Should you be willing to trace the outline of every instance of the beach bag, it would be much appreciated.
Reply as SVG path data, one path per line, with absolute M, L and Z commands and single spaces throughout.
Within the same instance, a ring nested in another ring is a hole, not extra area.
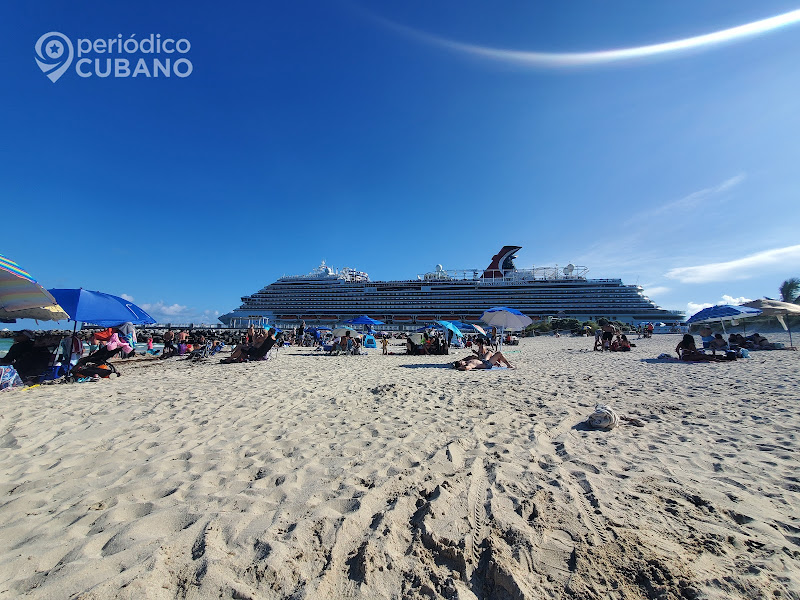
M 24 385 L 14 367 L 10 366 L 2 366 L 0 369 L 0 390 L 11 389 L 15 387 L 20 387 Z
M 92 377 L 97 376 L 103 378 L 109 378 L 114 371 L 109 366 L 105 365 L 92 366 L 90 365 L 85 365 L 78 368 L 74 373 L 75 376 L 79 378 L 84 377 Z
M 616 412 L 608 405 L 602 405 L 598 404 L 595 408 L 595 412 L 591 415 L 589 417 L 586 422 L 591 428 L 598 429 L 609 430 L 614 428 L 620 423 L 620 419 Z

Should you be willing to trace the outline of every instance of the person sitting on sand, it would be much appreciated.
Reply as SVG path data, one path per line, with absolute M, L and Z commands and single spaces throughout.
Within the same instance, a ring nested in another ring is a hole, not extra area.
M 772 349 L 773 345 L 770 343 L 766 337 L 762 336 L 758 333 L 754 333 L 753 335 L 747 337 L 746 340 L 752 342 L 754 349 Z
M 700 337 L 701 336 L 702 346 L 705 350 L 711 347 L 711 343 L 715 338 L 711 328 L 707 325 L 704 325 L 699 332 Z
M 226 363 L 243 362 L 247 360 L 256 360 L 264 358 L 276 342 L 275 335 L 275 329 L 270 329 L 266 336 L 260 335 L 256 335 L 254 343 L 249 345 L 243 344 L 238 345 L 233 351 L 230 357 L 221 360 L 220 363 Z
M 30 330 L 21 330 L 14 335 L 14 343 L 3 358 L 0 358 L 0 364 L 13 366 L 22 380 L 36 377 L 42 374 L 50 363 L 52 357 L 48 348 L 42 345 L 37 345 L 34 341 L 34 333 Z
M 676 351 L 681 360 L 688 361 L 704 361 L 706 362 L 735 359 L 735 356 L 728 358 L 728 356 L 717 356 L 705 354 L 701 351 L 697 350 L 693 336 L 690 334 L 684 334 L 682 341 L 676 346 Z
M 514 367 L 510 364 L 502 353 L 489 351 L 487 359 L 482 359 L 477 356 L 468 356 L 461 360 L 453 362 L 453 367 L 459 370 L 464 371 L 479 369 L 490 369 L 496 366 L 504 366 L 513 369 Z
M 728 351 L 729 349 L 728 343 L 723 338 L 722 334 L 718 333 L 714 335 L 714 337 L 709 344 L 709 347 L 712 351 L 712 353 L 716 353 L 717 350 L 723 351 Z
M 622 334 L 619 339 L 619 351 L 624 351 L 622 352 L 630 351 L 632 346 L 631 342 L 630 342 L 625 334 Z

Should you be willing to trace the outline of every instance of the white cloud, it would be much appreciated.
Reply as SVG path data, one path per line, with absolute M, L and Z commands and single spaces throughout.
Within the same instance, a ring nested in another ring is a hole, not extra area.
M 660 295 L 668 293 L 670 290 L 670 288 L 663 286 L 656 286 L 652 287 L 648 287 L 643 290 L 643 294 L 651 298 L 656 295 Z
M 151 304 L 146 303 L 141 305 L 143 309 L 151 313 L 155 317 L 156 315 L 177 316 L 183 315 L 187 312 L 188 306 L 180 305 L 176 303 L 171 305 L 167 305 L 162 301 Z
M 130 295 L 124 293 L 119 296 L 126 300 L 130 302 L 133 302 L 135 298 Z
M 746 256 L 732 261 L 685 267 L 674 268 L 666 273 L 666 277 L 678 280 L 683 283 L 704 283 L 716 281 L 723 281 L 747 279 L 770 267 L 782 265 L 789 263 L 794 265 L 800 262 L 800 245 L 773 249 Z
M 708 307 L 715 306 L 711 303 L 695 303 L 691 301 L 687 303 L 687 307 L 686 314 L 690 316 L 696 313 L 705 308 L 710 308 Z
M 217 318 L 221 313 L 216 310 L 201 310 L 188 306 L 175 303 L 169 305 L 161 301 L 154 303 L 144 303 L 139 305 L 160 323 L 166 323 L 170 322 L 181 323 L 203 323 L 214 324 L 218 322 Z
M 740 305 L 744 303 L 752 301 L 752 299 L 745 297 L 733 297 L 729 295 L 725 294 L 722 297 L 722 304 L 736 305 Z

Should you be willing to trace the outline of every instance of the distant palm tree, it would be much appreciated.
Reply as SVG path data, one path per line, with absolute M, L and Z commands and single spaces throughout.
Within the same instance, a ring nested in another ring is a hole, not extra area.
M 779 289 L 782 301 L 800 303 L 800 278 L 791 278 L 784 281 L 781 285 Z

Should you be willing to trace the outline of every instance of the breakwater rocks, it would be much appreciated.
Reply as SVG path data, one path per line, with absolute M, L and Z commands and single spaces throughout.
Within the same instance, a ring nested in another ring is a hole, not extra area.
M 202 336 L 206 340 L 222 341 L 228 344 L 235 344 L 240 342 L 247 333 L 245 329 L 214 329 L 184 329 L 188 334 L 188 342 L 194 344 L 200 342 Z M 144 343 L 151 336 L 154 343 L 163 343 L 163 336 L 167 328 L 137 328 L 137 339 L 139 343 Z M 73 334 L 72 329 L 55 329 L 53 330 L 40 330 L 34 331 L 37 338 L 47 336 L 57 336 L 66 337 Z M 76 333 L 82 340 L 88 340 L 94 332 L 103 329 L 91 327 L 85 327 Z M 17 331 L 0 331 L 0 338 L 12 338 L 16 335 Z M 174 328 L 172 330 L 176 337 L 180 329 Z

